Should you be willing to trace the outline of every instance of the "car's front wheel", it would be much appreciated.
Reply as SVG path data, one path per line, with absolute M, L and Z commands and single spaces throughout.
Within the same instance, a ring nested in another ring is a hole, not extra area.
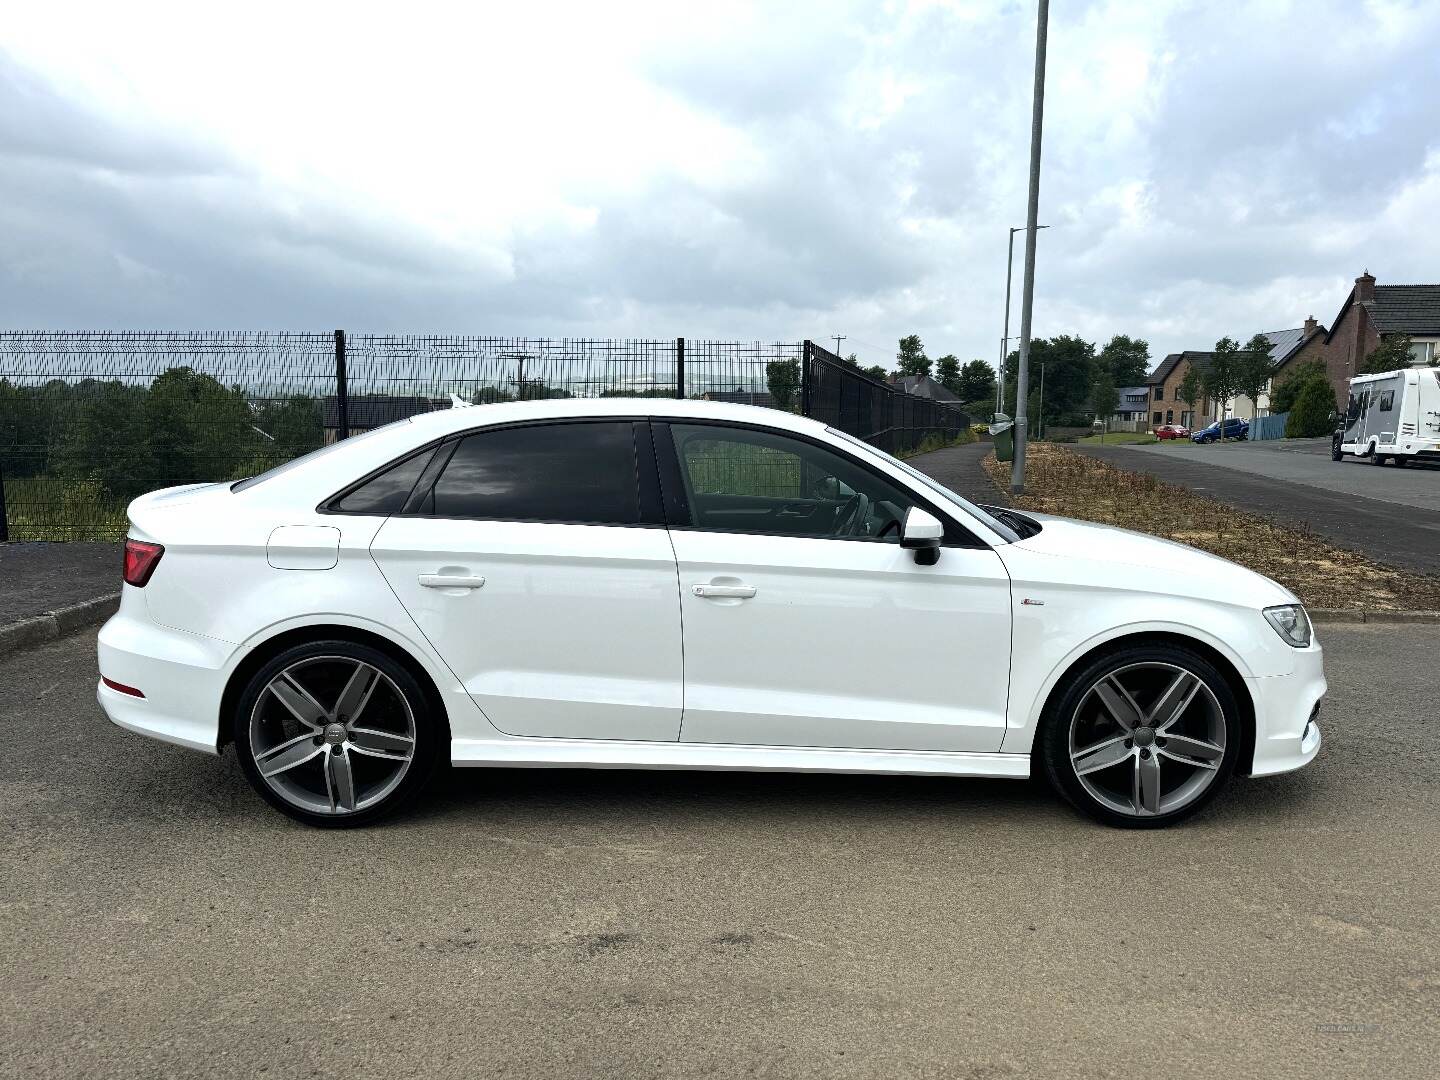
M 1120 827 L 1155 827 L 1173 824 L 1197 812 L 1219 793 L 1233 771 L 1240 747 L 1238 706 L 1226 680 L 1204 656 L 1180 646 L 1157 644 L 1104 654 L 1070 675 L 1051 697 L 1038 733 L 1036 755 L 1053 787 L 1072 804 L 1105 824 Z
M 355 642 L 334 640 L 307 643 L 285 650 L 255 672 L 240 697 L 232 719 L 234 744 L 247 779 L 269 803 L 293 818 L 312 825 L 336 827 L 366 825 L 392 812 L 414 796 L 431 776 L 443 745 L 443 730 L 415 676 L 384 652 Z

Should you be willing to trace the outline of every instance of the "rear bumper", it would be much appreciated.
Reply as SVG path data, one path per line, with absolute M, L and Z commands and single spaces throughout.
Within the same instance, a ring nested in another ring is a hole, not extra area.
M 1323 671 L 1323 653 L 1318 646 L 1295 651 L 1296 668 L 1288 675 L 1247 679 L 1256 711 L 1256 735 L 1251 776 L 1271 775 L 1297 769 L 1312 761 L 1320 749 L 1321 737 L 1316 716 L 1327 686 Z
M 124 729 L 189 748 L 215 754 L 219 753 L 219 710 L 234 645 L 156 625 L 146 617 L 143 598 L 125 595 L 119 612 L 100 629 L 97 648 L 100 676 L 142 691 L 144 698 L 121 693 L 99 681 L 96 699 L 110 720 Z

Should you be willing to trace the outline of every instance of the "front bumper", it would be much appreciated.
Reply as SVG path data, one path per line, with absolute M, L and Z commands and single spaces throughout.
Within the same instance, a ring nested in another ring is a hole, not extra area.
M 1318 752 L 1322 738 L 1316 716 L 1327 685 L 1323 671 L 1323 653 L 1317 644 L 1307 649 L 1295 650 L 1295 669 L 1287 675 L 1246 679 L 1254 703 L 1256 724 L 1254 753 L 1250 776 L 1271 775 L 1297 769 L 1310 762 Z
M 149 620 L 142 597 L 122 596 L 121 610 L 100 629 L 97 647 L 100 675 L 143 692 L 143 699 L 114 690 L 99 681 L 96 700 L 112 722 L 127 730 L 185 747 L 215 754 L 219 752 L 219 712 L 234 645 L 157 625 Z

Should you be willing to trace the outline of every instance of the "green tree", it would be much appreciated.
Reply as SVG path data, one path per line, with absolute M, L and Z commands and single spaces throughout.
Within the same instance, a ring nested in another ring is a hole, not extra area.
M 922 341 L 918 335 L 912 334 L 899 339 L 896 374 L 903 376 L 927 376 L 931 374 L 931 361 L 925 353 Z
M 158 476 L 152 455 L 152 443 L 145 413 L 147 388 L 114 381 L 85 380 L 71 388 L 59 446 L 55 451 L 53 465 L 55 473 L 68 480 L 95 480 L 102 484 L 107 495 L 113 498 L 127 498 L 159 485 L 141 479 Z
M 1148 342 L 1121 334 L 1117 334 L 1111 338 L 1100 352 L 1100 358 L 1113 377 L 1113 383 L 1117 386 L 1131 386 L 1143 384 L 1150 367 L 1150 350 Z
M 1028 416 L 1045 424 L 1088 425 L 1092 418 L 1089 412 L 1089 385 L 1096 356 L 1094 344 L 1072 335 L 1060 335 L 1050 339 L 1032 340 L 1030 359 L 1030 392 L 1027 411 Z M 1004 371 L 1008 401 L 1014 401 L 1014 388 L 1018 373 L 1018 350 L 1007 357 Z M 1039 407 L 1043 369 L 1043 419 Z
M 795 406 L 800 383 L 800 363 L 793 359 L 769 361 L 766 366 L 766 374 L 768 390 L 776 407 L 785 410 L 792 410 Z
M 169 369 L 154 379 L 142 409 L 156 481 L 220 480 L 236 475 L 242 462 L 251 458 L 257 449 L 258 437 L 253 427 L 254 416 L 240 387 L 227 388 L 212 376 L 184 366 Z
M 268 437 L 269 448 L 261 448 L 261 455 L 272 460 L 261 468 L 253 470 L 252 474 L 318 449 L 323 443 L 323 429 L 320 404 L 314 397 L 297 394 L 283 398 L 264 401 L 254 410 L 253 425 L 263 441 Z
M 1276 383 L 1271 392 L 1271 413 L 1276 414 L 1288 412 L 1292 410 L 1300 394 L 1307 382 L 1317 381 L 1325 386 L 1328 391 L 1330 385 L 1328 375 L 1322 361 L 1314 360 L 1297 365 L 1288 372 L 1283 380 Z M 1331 393 L 1333 405 L 1333 391 Z
M 968 403 L 985 402 L 988 410 L 993 408 L 996 376 L 994 368 L 982 359 L 973 359 L 963 365 L 959 372 L 958 387 L 953 390 L 961 400 Z
M 1224 424 L 1227 400 L 1237 392 L 1237 384 L 1240 348 L 1237 342 L 1227 336 L 1216 343 L 1209 362 L 1200 375 L 1201 385 L 1206 395 L 1218 404 L 1221 424 L 1221 439 L 1224 440 Z
M 1414 359 L 1410 354 L 1411 340 L 1407 334 L 1392 334 L 1382 338 L 1379 345 L 1368 354 L 1358 368 L 1357 374 L 1381 373 L 1411 367 Z
M 952 354 L 948 354 L 939 359 L 936 363 L 936 379 L 944 386 L 958 397 L 962 396 L 959 391 L 961 368 L 958 358 Z
M 1235 388 L 1237 393 L 1249 398 L 1258 416 L 1258 399 L 1270 379 L 1272 368 L 1270 357 L 1271 344 L 1263 334 L 1255 334 L 1237 356 L 1235 368 Z
M 1177 387 L 1177 397 L 1189 407 L 1191 425 L 1195 427 L 1196 412 L 1197 406 L 1203 396 L 1203 389 L 1199 370 L 1191 363 Z
M 1116 381 L 1109 367 L 1101 358 L 1097 356 L 1091 375 L 1088 400 L 1090 410 L 1103 424 L 1101 435 L 1102 443 L 1104 438 L 1104 433 L 1112 416 L 1115 412 L 1118 396 Z
M 1335 397 L 1328 381 L 1310 378 L 1303 381 L 1293 405 L 1288 411 L 1285 434 L 1287 438 L 1299 438 L 1323 436 L 1330 433 L 1334 426 Z

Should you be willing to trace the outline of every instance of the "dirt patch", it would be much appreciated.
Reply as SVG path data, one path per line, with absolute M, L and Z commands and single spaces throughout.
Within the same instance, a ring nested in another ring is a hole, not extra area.
M 1174 540 L 1215 554 L 1277 580 L 1314 608 L 1382 610 L 1440 610 L 1440 578 L 1398 570 L 1377 563 L 1362 554 L 1333 545 L 1311 531 L 1241 510 L 1145 474 L 1130 472 L 1073 451 L 1039 442 L 1027 446 L 1026 494 L 1014 500 L 1015 508 L 1113 525 Z M 990 477 L 1002 491 L 1008 486 L 1010 464 L 997 462 L 992 453 L 982 463 Z

